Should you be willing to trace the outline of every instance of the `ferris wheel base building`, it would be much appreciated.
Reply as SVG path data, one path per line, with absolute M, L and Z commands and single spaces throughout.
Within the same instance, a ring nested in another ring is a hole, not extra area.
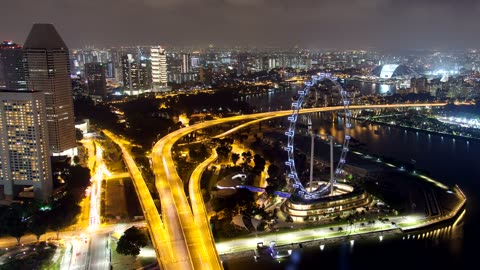
M 372 196 L 367 193 L 363 188 L 357 185 L 349 185 L 342 183 L 335 184 L 333 194 L 314 199 L 306 199 L 302 196 L 292 194 L 282 207 L 282 211 L 290 216 L 294 222 L 313 221 L 317 221 L 322 219 L 345 215 L 349 214 L 357 208 L 368 206 L 372 201 Z

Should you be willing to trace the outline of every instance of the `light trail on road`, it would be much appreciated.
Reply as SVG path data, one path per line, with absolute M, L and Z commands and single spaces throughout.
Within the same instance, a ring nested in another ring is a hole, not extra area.
M 144 214 L 151 240 L 155 250 L 159 266 L 163 269 L 182 269 L 183 265 L 179 263 L 174 254 L 175 246 L 171 244 L 170 237 L 165 228 L 146 183 L 141 174 L 133 159 L 123 144 L 125 140 L 122 139 L 107 130 L 103 130 L 104 134 L 120 147 L 126 165 L 130 173 L 134 187 Z
M 203 239 L 207 243 L 203 243 L 204 248 L 208 249 L 212 247 L 211 243 L 215 244 L 215 241 L 212 232 L 211 233 L 208 217 L 208 213 L 206 209 L 201 191 L 201 177 L 206 168 L 218 158 L 216 151 L 214 150 L 211 156 L 199 165 L 192 173 L 190 177 L 189 184 L 189 193 L 190 201 L 193 212 L 194 220 L 201 232 L 209 233 Z M 215 253 L 217 258 L 219 258 L 216 247 L 212 250 L 206 250 L 204 251 L 212 254 Z M 216 263 L 221 264 L 221 260 Z

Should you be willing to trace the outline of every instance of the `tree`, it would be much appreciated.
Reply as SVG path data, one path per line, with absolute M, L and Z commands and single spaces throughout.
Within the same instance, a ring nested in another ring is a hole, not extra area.
M 237 161 L 240 159 L 240 155 L 236 153 L 232 153 L 231 155 L 231 159 L 234 165 L 236 165 Z
M 73 158 L 73 160 L 74 164 L 78 165 L 80 163 L 80 159 L 76 154 Z
M 27 230 L 27 225 L 24 220 L 22 216 L 21 212 L 16 209 L 10 208 L 12 209 L 9 209 L 5 220 L 2 220 L 2 223 L 4 223 L 6 231 L 7 234 L 17 239 L 17 243 L 20 244 L 20 240 Z
M 80 213 L 81 209 L 76 203 L 75 199 L 71 196 L 67 195 L 62 200 L 60 204 L 51 211 L 49 212 L 48 217 L 49 224 L 50 228 L 57 233 L 57 239 L 59 238 L 59 234 L 60 230 L 68 226 L 69 226 L 75 222 L 75 217 Z
M 267 172 L 269 176 L 270 177 L 272 178 L 276 178 L 279 174 L 280 170 L 278 166 L 274 164 L 270 164 L 268 168 Z
M 37 213 L 32 217 L 31 221 L 28 225 L 28 230 L 32 233 L 37 237 L 37 242 L 39 241 L 41 236 L 46 233 L 46 232 L 48 228 L 48 223 L 45 218 L 45 216 L 41 213 Z
M 140 254 L 140 249 L 146 246 L 148 242 L 148 238 L 147 238 L 146 234 L 136 227 L 132 226 L 126 230 L 119 240 L 117 246 L 116 250 L 119 254 L 136 256 Z
M 227 159 L 232 149 L 232 146 L 230 145 L 221 145 L 216 148 L 216 151 L 219 157 L 224 160 Z
M 226 208 L 226 203 L 225 199 L 221 198 L 214 197 L 216 198 L 212 198 L 209 202 L 210 202 L 210 205 L 213 211 L 218 212 Z
M 242 156 L 244 160 L 243 164 L 244 168 L 248 166 L 251 160 L 253 155 L 252 154 L 250 151 L 245 151 L 247 152 L 244 152 L 240 155 Z
M 82 131 L 80 129 L 76 128 L 76 139 L 77 141 L 81 141 L 84 137 Z
M 254 162 L 254 171 L 259 174 L 264 170 L 266 163 L 265 159 L 263 159 L 260 155 L 256 154 L 255 154 L 253 158 Z
M 271 185 L 268 185 L 265 189 L 265 190 L 267 193 L 267 194 L 271 196 L 274 195 L 275 189 L 275 187 Z M 268 182 L 268 179 L 267 180 Z

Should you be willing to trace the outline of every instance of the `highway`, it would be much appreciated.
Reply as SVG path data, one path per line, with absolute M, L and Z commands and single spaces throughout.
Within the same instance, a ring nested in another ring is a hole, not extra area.
M 87 240 L 81 239 L 73 239 L 70 241 L 72 245 L 72 249 L 69 269 L 76 270 L 87 269 L 88 267 L 89 245 L 89 241 L 87 237 Z
M 92 183 L 90 191 L 90 207 L 89 226 L 89 230 L 93 230 L 97 228 L 101 222 L 100 218 L 101 208 L 101 189 L 103 177 L 110 174 L 103 161 L 103 152 L 101 147 L 97 145 L 95 153 L 95 165 L 91 172 L 93 173 L 92 177 L 91 179 Z
M 207 215 L 208 213 L 206 209 L 201 191 L 201 179 L 202 175 L 206 168 L 218 158 L 216 151 L 214 150 L 211 156 L 199 165 L 192 173 L 190 178 L 189 185 L 190 202 L 193 210 L 194 220 L 201 232 L 204 232 L 204 236 L 206 239 L 205 248 L 213 248 L 210 244 L 215 242 L 213 235 L 210 229 L 210 225 L 209 220 Z M 211 254 L 216 254 L 216 257 L 219 258 L 216 247 L 211 250 L 207 251 Z
M 184 265 L 178 262 L 173 253 L 176 246 L 172 245 L 170 238 L 165 229 L 152 197 L 145 182 L 142 175 L 125 146 L 126 141 L 107 130 L 103 130 L 104 134 L 117 144 L 121 148 L 124 160 L 131 175 L 134 186 L 145 218 L 152 243 L 156 252 L 158 264 L 163 269 L 181 269 Z
M 152 156 L 153 168 L 156 180 L 156 187 L 161 199 L 163 220 L 166 229 L 169 235 L 170 239 L 169 245 L 175 250 L 176 262 L 182 262 L 178 265 L 183 265 L 183 268 L 171 268 L 174 269 L 223 269 L 216 250 L 216 247 L 209 234 L 202 232 L 199 225 L 195 221 L 194 217 L 183 188 L 183 182 L 176 171 L 175 164 L 171 155 L 173 145 L 181 138 L 192 132 L 209 127 L 221 124 L 254 119 L 267 118 L 281 117 L 291 115 L 292 110 L 285 110 L 283 111 L 277 111 L 235 116 L 226 118 L 218 119 L 196 124 L 173 132 L 160 139 L 154 146 L 152 152 Z M 375 105 L 364 105 L 350 106 L 350 110 L 359 109 L 391 108 L 414 107 L 424 107 L 443 106 L 447 104 L 443 103 L 428 103 L 426 104 L 397 104 Z M 336 106 L 332 107 L 328 107 L 305 109 L 299 113 L 327 112 L 332 111 L 343 110 L 344 106 Z
M 73 269 L 78 270 L 82 269 L 99 270 L 110 270 L 110 250 L 108 245 L 109 235 L 114 232 L 122 232 L 132 226 L 145 226 L 145 222 L 141 222 L 123 223 L 119 224 L 105 225 L 100 225 L 94 230 L 84 233 L 80 233 L 80 231 L 71 231 L 62 233 L 62 237 L 65 241 L 67 247 L 61 263 L 60 269 Z
M 79 219 L 75 225 L 75 229 L 87 229 L 90 224 L 90 216 L 91 208 L 90 210 L 92 200 L 95 200 L 91 196 L 91 191 L 93 184 L 87 188 L 88 191 L 85 198 L 81 202 L 81 207 L 82 211 L 79 217 Z M 93 139 L 84 139 L 81 141 L 88 154 L 88 158 L 86 162 L 87 167 L 90 169 L 91 177 L 92 180 L 95 174 L 97 158 L 95 154 L 95 144 Z
M 102 233 L 96 235 L 90 239 L 90 245 L 89 260 L 88 265 L 90 266 L 86 269 L 93 270 L 110 270 L 110 253 L 107 247 L 108 239 L 109 238 L 108 233 Z
M 191 203 L 195 221 L 201 227 L 201 231 L 208 227 L 209 222 L 206 217 L 207 213 L 201 192 L 200 182 L 202 175 L 206 168 L 218 158 L 216 151 L 212 151 L 212 155 L 198 166 L 196 168 L 192 173 L 190 177 L 189 184 L 190 203 Z M 207 227 L 204 226 L 207 224 Z

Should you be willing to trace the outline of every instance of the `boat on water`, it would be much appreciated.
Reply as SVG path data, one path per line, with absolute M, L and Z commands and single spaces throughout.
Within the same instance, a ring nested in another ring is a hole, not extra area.
M 291 254 L 292 250 L 277 250 L 275 241 L 271 241 L 269 245 L 264 245 L 264 243 L 262 242 L 257 243 L 257 248 L 255 251 L 255 257 L 254 255 L 255 260 L 257 260 L 261 258 L 268 258 L 279 259 L 289 257 Z
M 277 259 L 285 258 L 290 256 L 292 251 L 293 250 L 279 250 L 281 251 L 276 251 L 274 252 L 276 253 L 272 254 L 272 258 Z

